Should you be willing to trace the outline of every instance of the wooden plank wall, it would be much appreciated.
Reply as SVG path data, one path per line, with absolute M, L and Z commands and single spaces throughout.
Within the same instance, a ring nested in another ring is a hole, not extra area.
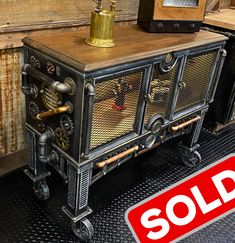
M 225 8 L 229 6 L 230 6 L 231 2 L 231 0 L 207 0 L 206 11 L 210 11 L 214 10 L 213 11 L 219 8 Z
M 220 0 L 220 6 L 221 8 L 225 8 L 231 5 L 231 0 Z
M 18 30 L 37 28 L 35 29 L 41 28 L 57 26 L 64 26 L 68 25 L 71 26 L 71 23 L 79 25 L 86 24 L 90 23 L 90 12 L 94 9 L 95 3 L 91 0 L 85 0 L 87 1 L 79 0 L 39 0 L 41 1 L 35 0 L 20 1 L 18 0 L 1 0 L 0 11 L 1 9 L 0 26 L 1 30 L 10 30 L 14 31 Z M 135 18 L 136 16 L 138 5 L 138 0 L 117 0 L 117 20 L 126 20 Z M 110 0 L 104 0 L 103 3 L 104 8 L 109 8 Z
M 46 32 L 71 31 L 77 31 L 79 27 L 90 23 L 90 13 L 95 4 L 92 0 L 29 0 L 25 1 L 15 0 L 1 0 L 0 7 L 0 96 L 0 157 L 13 152 L 23 149 L 24 145 L 23 119 L 24 115 L 23 96 L 20 90 L 20 69 L 22 62 L 22 58 L 21 49 L 22 45 L 21 40 L 24 36 L 35 31 Z M 117 12 L 116 21 L 125 21 L 136 20 L 138 8 L 139 0 L 117 0 Z M 220 6 L 229 5 L 232 0 L 222 0 Z M 103 0 L 104 7 L 108 8 L 111 0 Z
M 20 68 L 22 61 L 22 56 L 19 49 L 9 49 L 7 50 L 1 50 L 0 53 L 0 155 L 11 153 L 23 149 L 24 145 L 23 124 L 23 96 L 21 92 L 20 83 Z

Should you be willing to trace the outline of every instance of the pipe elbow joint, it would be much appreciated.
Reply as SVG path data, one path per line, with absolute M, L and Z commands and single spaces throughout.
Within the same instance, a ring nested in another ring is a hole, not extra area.
M 57 81 L 56 81 L 52 83 L 51 86 L 52 89 L 58 92 L 65 93 L 69 93 L 71 91 L 71 87 L 67 84 L 65 83 L 61 83 Z
M 21 68 L 22 80 L 22 85 L 21 89 L 24 95 L 34 95 L 34 90 L 29 86 L 28 79 L 28 69 L 30 65 L 28 64 L 24 64 L 24 66 L 23 64 Z
M 221 52 L 222 52 L 222 56 L 225 57 L 227 56 L 227 51 L 224 49 L 222 49 Z
M 87 83 L 86 87 L 87 91 L 87 95 L 90 96 L 95 96 L 95 89 L 93 85 L 89 83 Z
M 21 68 L 21 71 L 22 75 L 28 75 L 28 69 L 30 65 L 31 64 L 23 64 Z
M 49 152 L 48 150 L 48 146 L 49 142 L 53 141 L 55 137 L 53 130 L 50 127 L 49 129 L 39 137 L 38 145 L 39 147 L 38 152 L 38 156 L 39 160 L 43 163 L 48 163 L 56 158 L 55 154 L 53 152 Z

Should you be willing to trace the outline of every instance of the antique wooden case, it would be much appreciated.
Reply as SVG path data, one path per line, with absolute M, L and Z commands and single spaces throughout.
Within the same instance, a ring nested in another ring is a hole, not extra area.
M 195 32 L 199 31 L 201 25 L 204 17 L 205 8 L 206 4 L 206 0 L 147 0 L 140 0 L 138 16 L 138 25 L 148 32 Z

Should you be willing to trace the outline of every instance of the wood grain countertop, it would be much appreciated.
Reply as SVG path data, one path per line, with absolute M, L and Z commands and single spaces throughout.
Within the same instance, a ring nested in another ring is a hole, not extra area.
M 221 9 L 220 12 L 218 12 L 208 13 L 208 14 L 204 19 L 204 23 L 210 25 L 223 28 L 230 30 L 231 30 L 235 31 L 235 9 Z
M 99 69 L 146 58 L 155 56 L 174 51 L 186 49 L 227 40 L 225 36 L 205 31 L 201 31 L 198 33 L 162 34 L 146 32 L 136 25 L 129 25 L 127 26 L 115 26 L 114 38 L 117 46 L 110 48 L 102 48 L 92 47 L 84 43 L 84 41 L 89 35 L 89 27 L 80 31 L 62 33 L 38 35 L 34 34 L 23 39 L 25 44 L 43 52 L 54 58 L 75 68 L 83 72 L 88 72 Z

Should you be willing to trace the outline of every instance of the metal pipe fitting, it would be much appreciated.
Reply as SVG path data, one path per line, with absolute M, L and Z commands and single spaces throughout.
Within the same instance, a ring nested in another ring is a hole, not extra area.
M 31 64 L 24 64 L 23 66 L 22 64 L 21 73 L 24 75 L 28 75 L 28 71 L 27 70 L 30 65 Z
M 70 87 L 67 83 L 63 83 L 56 81 L 54 81 L 51 85 L 50 87 L 55 91 L 57 92 L 64 93 L 70 93 L 71 91 L 71 85 Z
M 86 96 L 88 97 L 86 109 L 86 119 L 85 134 L 85 145 L 84 154 L 84 158 L 88 158 L 90 146 L 91 130 L 91 125 L 92 127 L 90 116 L 93 112 L 94 99 L 95 95 L 95 89 L 93 85 L 89 83 L 87 83 L 86 86 Z
M 216 78 L 213 90 L 210 98 L 209 103 L 212 103 L 214 100 L 215 95 L 216 91 L 220 78 L 221 73 L 222 71 L 226 56 L 227 56 L 227 51 L 224 49 L 222 49 L 220 54 L 221 56 L 220 62 L 218 70 L 216 74 Z
M 48 150 L 48 143 L 54 140 L 55 136 L 53 130 L 49 128 L 39 137 L 38 146 L 38 157 L 41 162 L 45 163 L 49 163 L 51 161 L 56 159 L 56 157 L 54 153 L 53 152 L 49 153 Z
M 25 95 L 36 96 L 37 92 L 34 88 L 29 86 L 28 78 L 28 74 L 27 70 L 30 65 L 28 64 L 24 64 L 21 69 L 22 78 L 22 82 L 21 89 L 24 94 Z
M 57 92 L 64 93 L 69 93 L 67 94 L 72 95 L 75 93 L 76 87 L 76 86 L 73 80 L 69 78 L 66 78 L 64 82 L 64 83 L 59 82 L 54 80 L 38 70 L 30 65 L 31 64 L 24 64 L 22 67 L 22 92 L 23 90 L 24 94 L 28 94 L 33 91 L 28 91 L 28 89 L 30 89 L 28 81 L 28 74 L 32 75 L 34 77 L 42 82 L 44 82 L 55 91 Z
M 88 97 L 89 96 L 95 96 L 95 89 L 93 85 L 89 83 L 87 83 L 86 88 Z

